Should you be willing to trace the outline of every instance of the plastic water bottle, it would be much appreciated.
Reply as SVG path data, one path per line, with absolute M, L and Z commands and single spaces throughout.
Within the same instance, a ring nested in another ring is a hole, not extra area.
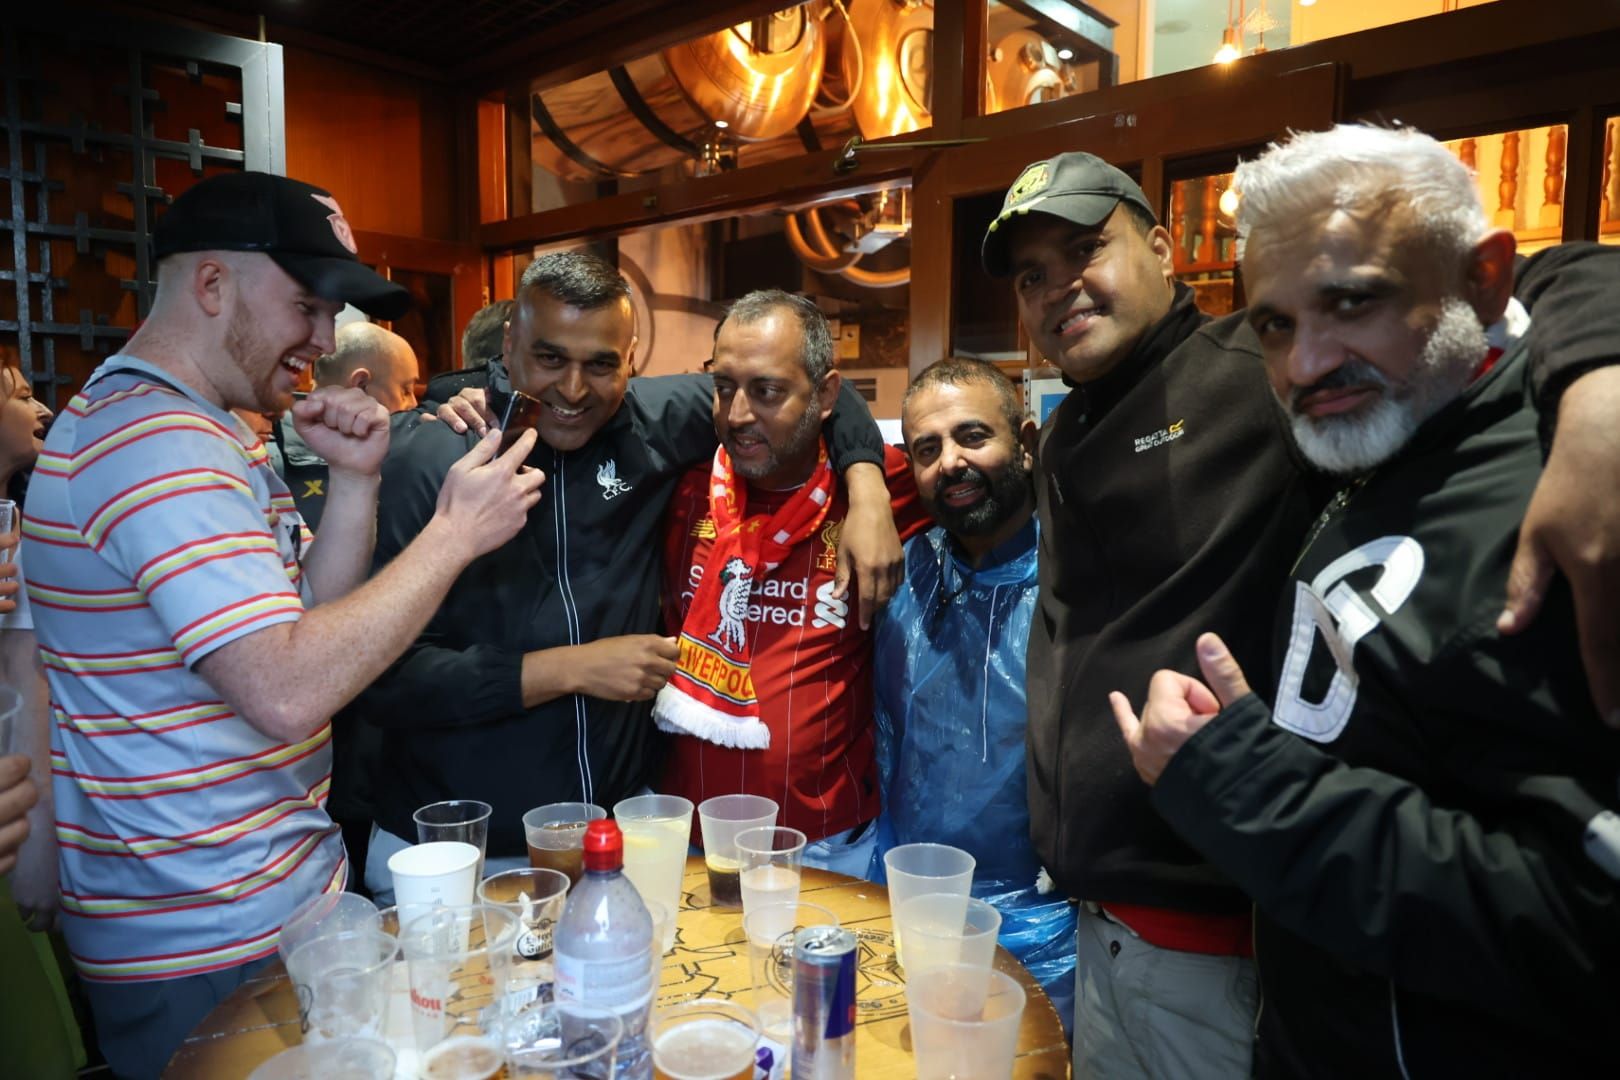
M 635 887 L 623 873 L 623 837 L 615 821 L 590 821 L 583 842 L 583 877 L 568 893 L 565 909 L 553 935 L 556 997 L 618 1012 L 625 1028 L 619 1047 L 615 1076 L 624 1080 L 647 1080 L 653 1073 L 647 1036 L 655 989 L 652 964 L 653 922 Z

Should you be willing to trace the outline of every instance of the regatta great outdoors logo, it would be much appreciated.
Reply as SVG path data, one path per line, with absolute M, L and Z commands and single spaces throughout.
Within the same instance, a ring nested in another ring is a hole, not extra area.
M 1167 427 L 1147 435 L 1134 438 L 1134 452 L 1139 453 L 1168 443 L 1180 438 L 1185 432 L 1185 422 L 1183 418 L 1171 424 Z

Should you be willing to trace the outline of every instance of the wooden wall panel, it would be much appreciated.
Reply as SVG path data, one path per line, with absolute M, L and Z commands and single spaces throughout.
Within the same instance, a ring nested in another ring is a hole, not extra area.
M 457 240 L 461 186 L 456 161 L 456 98 L 446 87 L 290 45 L 285 47 L 287 174 L 333 191 L 355 230 L 437 240 Z

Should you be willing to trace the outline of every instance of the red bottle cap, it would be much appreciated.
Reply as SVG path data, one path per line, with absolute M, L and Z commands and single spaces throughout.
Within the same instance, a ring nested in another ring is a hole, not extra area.
M 621 831 L 614 821 L 603 819 L 589 822 L 583 842 L 583 865 L 586 870 L 605 871 L 621 870 L 623 863 L 623 839 Z

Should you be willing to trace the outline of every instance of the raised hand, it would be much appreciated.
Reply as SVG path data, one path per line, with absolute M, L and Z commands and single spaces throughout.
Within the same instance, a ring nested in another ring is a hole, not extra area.
M 358 477 L 376 477 L 389 446 L 389 423 L 387 410 L 360 389 L 349 387 L 321 387 L 292 405 L 293 427 L 314 452 L 326 460 L 333 474 L 348 473 Z
M 1238 663 L 1217 635 L 1205 633 L 1197 641 L 1197 657 L 1206 683 L 1170 670 L 1160 670 L 1152 677 L 1142 715 L 1138 718 L 1125 694 L 1116 691 L 1109 694 L 1110 705 L 1139 776 L 1150 786 L 1155 785 L 1166 766 L 1183 745 L 1225 707 L 1251 692 Z
M 522 529 L 530 509 L 539 501 L 545 473 L 523 465 L 538 436 L 527 430 L 506 453 L 496 456 L 500 435 L 492 430 L 451 467 L 439 492 L 435 516 L 453 527 L 452 534 L 469 544 L 469 558 L 476 558 L 502 546 Z

